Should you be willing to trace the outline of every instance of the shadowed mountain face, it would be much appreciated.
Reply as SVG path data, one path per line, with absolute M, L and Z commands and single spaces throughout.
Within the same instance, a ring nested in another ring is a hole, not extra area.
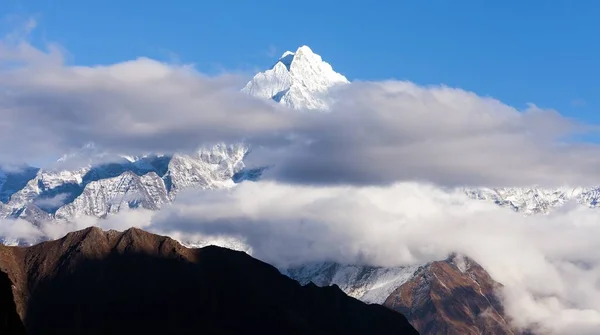
M 64 334 L 170 334 L 183 332 L 208 334 L 241 333 L 333 334 L 418 334 L 403 315 L 380 305 L 368 305 L 347 296 L 336 286 L 320 288 L 311 284 L 303 286 L 283 275 L 276 269 L 243 253 L 217 247 L 188 249 L 169 238 L 155 235 L 136 229 L 119 232 L 90 228 L 67 235 L 60 240 L 45 242 L 28 248 L 0 246 L 0 268 L 7 273 L 15 286 L 13 290 L 16 308 L 29 334 L 59 333 Z M 9 282 L 0 289 L 11 287 Z
M 17 312 L 12 291 L 12 284 L 7 274 L 3 272 L 0 272 L 0 334 L 12 334 L 16 335 L 21 334 L 25 334 L 25 329 Z

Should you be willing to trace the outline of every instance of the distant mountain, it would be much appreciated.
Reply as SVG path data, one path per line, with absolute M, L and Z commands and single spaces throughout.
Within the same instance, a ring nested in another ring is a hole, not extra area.
M 569 202 L 574 202 L 592 208 L 598 207 L 600 199 L 600 187 L 581 187 L 543 188 L 534 187 L 530 188 L 480 188 L 476 189 L 470 188 L 464 190 L 468 197 L 475 199 L 490 201 L 502 207 L 508 208 L 521 213 L 529 215 L 534 214 L 548 214 L 553 209 L 561 206 Z
M 199 149 L 195 154 L 153 155 L 138 157 L 108 157 L 89 145 L 78 152 L 64 156 L 51 169 L 24 168 L 18 172 L 0 174 L 0 189 L 5 195 L 0 206 L 0 218 L 21 218 L 36 224 L 48 220 L 70 221 L 78 217 L 89 215 L 97 217 L 104 217 L 125 208 L 143 208 L 157 211 L 165 203 L 172 201 L 180 190 L 189 188 L 212 189 L 230 187 L 252 176 L 251 171 L 245 171 L 243 160 L 249 148 L 243 144 L 231 145 L 219 144 L 212 147 Z
M 281 274 L 278 270 L 243 253 L 213 246 L 200 249 L 187 249 L 170 238 L 152 234 L 133 228 L 123 232 L 103 231 L 98 228 L 90 228 L 71 233 L 59 240 L 41 243 L 31 247 L 0 247 L 0 289 L 8 299 L 9 284 L 1 281 L 7 274 L 14 287 L 14 308 L 7 300 L 2 300 L 0 320 L 6 320 L 18 313 L 29 334 L 173 334 L 178 333 L 233 334 L 418 334 L 402 314 L 380 305 L 368 305 L 346 295 L 336 286 L 318 287 L 313 284 L 303 285 Z
M 307 46 L 301 46 L 294 52 L 286 51 L 270 70 L 256 74 L 241 91 L 260 98 L 270 99 L 295 109 L 318 110 L 328 110 L 328 91 L 333 87 L 350 83 L 345 77 L 334 71 L 330 64 L 324 61 Z

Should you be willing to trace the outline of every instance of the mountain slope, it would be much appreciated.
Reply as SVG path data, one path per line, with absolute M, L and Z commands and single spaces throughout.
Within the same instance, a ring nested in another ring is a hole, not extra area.
M 317 334 L 418 334 L 401 314 L 379 305 L 367 305 L 347 296 L 335 286 L 322 288 L 312 285 L 303 286 L 281 274 L 273 267 L 243 253 L 217 247 L 188 249 L 169 238 L 155 235 L 133 228 L 124 232 L 102 231 L 96 227 L 68 234 L 60 240 L 46 242 L 30 247 L 0 247 L 0 269 L 8 274 L 14 285 L 15 302 L 29 334 L 42 334 L 51 328 L 54 333 L 73 334 L 158 334 L 187 332 L 216 334 L 255 333 Z
M 161 205 L 169 201 L 169 196 L 163 180 L 154 171 L 138 177 L 134 172 L 126 171 L 118 177 L 98 180 L 86 185 L 81 195 L 72 202 L 59 208 L 56 212 L 55 217 L 59 219 L 73 219 L 82 216 L 88 216 L 103 217 L 112 213 L 116 213 L 125 208 L 137 208 L 139 207 L 152 210 L 156 210 L 160 209 Z
M 496 294 L 501 285 L 493 280 L 485 270 L 478 264 L 470 259 L 456 256 L 452 256 L 447 260 L 434 262 L 419 269 L 411 279 L 396 289 L 385 301 L 383 305 L 404 313 L 412 324 L 423 334 L 454 334 L 458 335 L 499 334 L 515 334 L 506 320 L 501 302 Z

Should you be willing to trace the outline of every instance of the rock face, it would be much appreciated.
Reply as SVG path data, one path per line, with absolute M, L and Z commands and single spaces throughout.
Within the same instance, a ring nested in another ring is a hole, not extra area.
M 278 270 L 243 253 L 213 246 L 200 249 L 188 249 L 169 238 L 155 235 L 133 228 L 124 232 L 104 231 L 97 228 L 89 228 L 66 235 L 60 240 L 44 242 L 30 247 L 12 247 L 0 246 L 0 268 L 14 284 L 14 302 L 28 334 L 45 334 L 51 329 L 53 333 L 70 334 L 151 334 L 196 333 L 221 334 L 253 333 L 319 334 L 418 334 L 403 315 L 381 305 L 367 305 L 346 295 L 337 287 L 318 287 L 313 284 L 302 286 L 297 282 L 281 274 Z M 10 284 L 0 286 L 6 294 Z

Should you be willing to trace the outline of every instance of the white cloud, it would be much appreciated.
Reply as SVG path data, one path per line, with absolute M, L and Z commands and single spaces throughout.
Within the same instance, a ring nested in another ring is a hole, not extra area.
M 34 239 L 41 236 L 57 238 L 70 231 L 94 225 L 107 229 L 123 230 L 133 226 L 174 237 L 184 242 L 204 245 L 214 241 L 218 244 L 249 251 L 256 257 L 281 267 L 291 266 L 314 261 L 334 261 L 342 263 L 387 266 L 417 264 L 442 259 L 452 252 L 465 254 L 479 262 L 493 278 L 505 285 L 504 293 L 506 310 L 519 326 L 539 325 L 554 334 L 594 334 L 600 330 L 600 255 L 595 251 L 600 241 L 600 212 L 583 206 L 567 206 L 548 215 L 526 217 L 490 203 L 469 199 L 461 191 L 445 189 L 425 184 L 403 183 L 385 187 L 325 187 L 295 186 L 269 182 L 246 182 L 230 190 L 208 191 L 189 191 L 180 193 L 176 202 L 160 211 L 129 210 L 104 220 L 82 218 L 71 224 L 46 223 L 38 229 L 23 221 L 1 223 L 2 233 L 7 236 Z
M 580 125 L 552 110 L 543 110 L 533 105 L 519 111 L 496 100 L 459 89 L 442 86 L 422 87 L 409 82 L 356 82 L 335 93 L 337 100 L 330 113 L 300 113 L 283 110 L 275 104 L 245 96 L 237 90 L 243 85 L 238 77 L 227 75 L 208 77 L 196 71 L 191 65 L 169 64 L 143 58 L 110 65 L 88 67 L 65 65 L 59 48 L 42 51 L 23 41 L 9 43 L 0 41 L 0 64 L 18 60 L 25 65 L 0 67 L 0 142 L 12 144 L 0 154 L 4 162 L 60 155 L 91 141 L 109 152 L 136 155 L 154 151 L 167 152 L 192 150 L 204 143 L 245 141 L 254 147 L 248 162 L 252 165 L 276 165 L 265 174 L 267 178 L 302 184 L 387 184 L 400 181 L 427 181 L 449 186 L 464 185 L 480 186 L 557 185 L 600 184 L 596 168 L 600 162 L 600 146 L 565 140 L 571 135 L 597 128 Z
M 550 215 L 525 217 L 489 203 L 469 199 L 459 191 L 445 190 L 429 185 L 407 183 L 384 187 L 321 187 L 293 186 L 267 182 L 241 184 L 235 189 L 214 192 L 200 191 L 183 194 L 177 203 L 154 215 L 146 229 L 181 236 L 227 236 L 241 238 L 258 258 L 282 266 L 325 260 L 383 266 L 407 265 L 442 259 L 452 252 L 464 253 L 482 264 L 494 278 L 505 285 L 504 293 L 508 312 L 520 326 L 538 324 L 557 334 L 580 333 L 597 333 L 600 329 L 600 289 L 596 286 L 600 279 L 600 256 L 595 250 L 600 242 L 600 212 L 581 206 L 567 207 Z
M 449 186 L 463 185 L 480 186 L 556 186 L 586 184 L 597 184 L 599 179 L 595 170 L 600 158 L 599 146 L 570 142 L 569 136 L 579 132 L 595 130 L 594 127 L 580 125 L 552 110 L 543 110 L 532 104 L 522 112 L 493 99 L 481 97 L 473 93 L 443 86 L 422 87 L 409 82 L 383 82 L 355 83 L 338 92 L 338 102 L 329 114 L 312 114 L 302 119 L 296 134 L 306 142 L 295 141 L 294 146 L 280 151 L 256 150 L 249 162 L 257 165 L 268 162 L 278 163 L 266 176 L 274 179 L 297 183 L 329 184 L 334 183 L 369 184 L 385 184 L 397 181 L 427 181 Z
M 36 205 L 41 208 L 57 208 L 65 204 L 65 202 L 70 194 L 64 193 L 60 193 L 51 197 L 38 199 L 35 201 L 35 205 Z
M 187 66 L 172 66 L 148 59 L 142 58 L 136 60 L 110 66 L 94 67 L 65 67 L 21 68 L 4 71 L 0 80 L 0 86 L 7 92 L 0 97 L 0 108 L 2 115 L 0 140 L 16 144 L 5 155 L 34 157 L 43 153 L 54 152 L 58 155 L 91 141 L 109 150 L 135 154 L 152 150 L 166 152 L 195 149 L 200 143 L 223 141 L 238 141 L 285 127 L 288 121 L 265 102 L 259 101 L 230 90 L 231 78 L 224 76 L 216 78 L 205 78 Z

